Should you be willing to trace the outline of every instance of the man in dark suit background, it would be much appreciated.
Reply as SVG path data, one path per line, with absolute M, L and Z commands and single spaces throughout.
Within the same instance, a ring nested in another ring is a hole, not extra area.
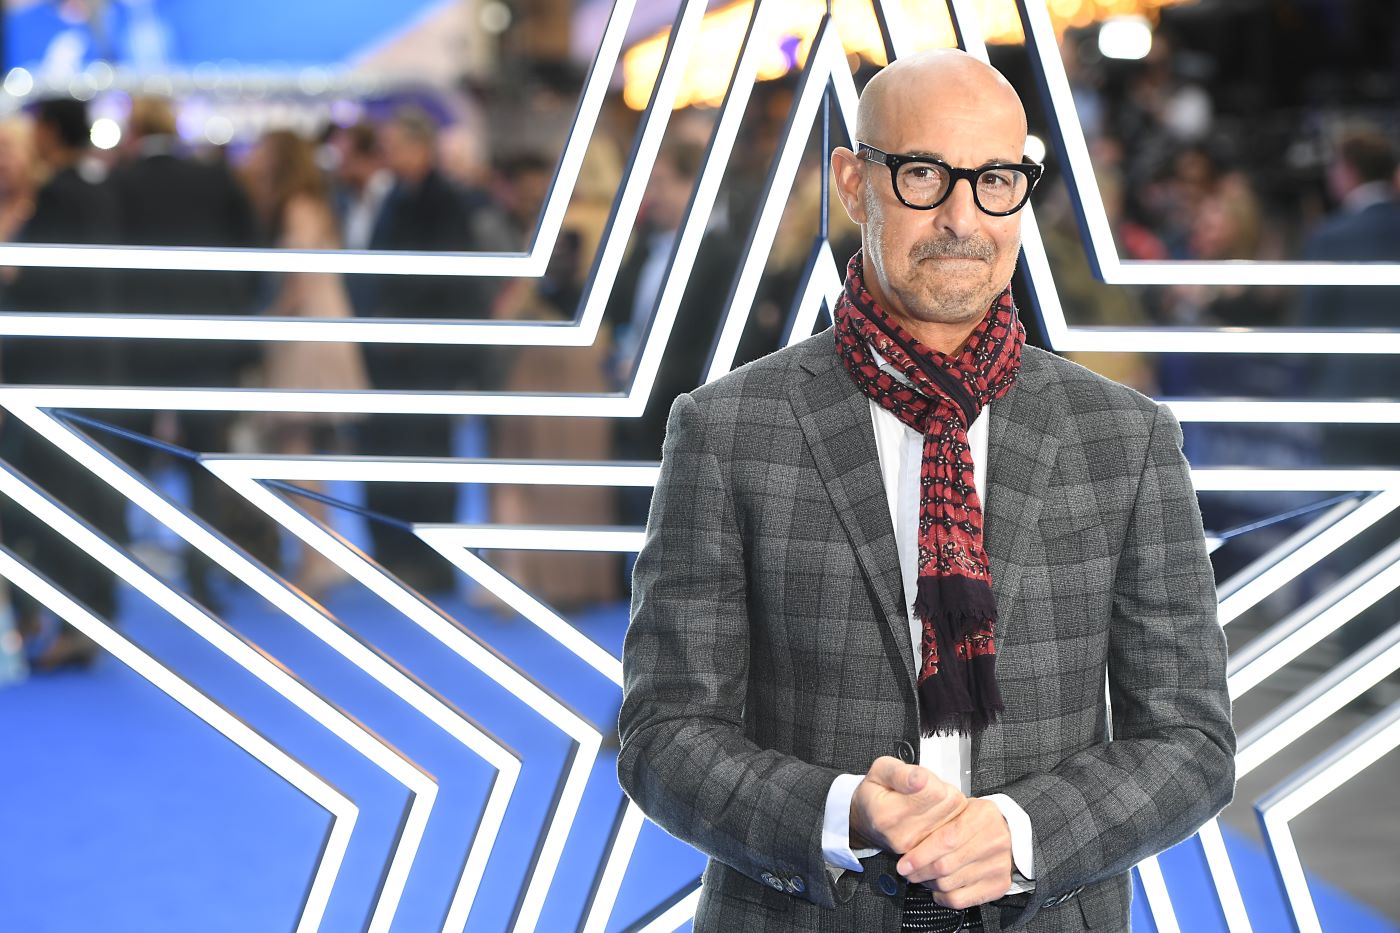
M 1328 173 L 1328 189 L 1338 204 L 1337 211 L 1311 234 L 1305 245 L 1302 258 L 1312 261 L 1345 262 L 1400 262 L 1400 202 L 1396 195 L 1397 150 L 1390 139 L 1374 127 L 1356 126 L 1339 137 L 1334 158 Z M 1358 286 L 1309 287 L 1304 293 L 1300 321 L 1305 327 L 1394 329 L 1400 322 L 1400 312 L 1392 287 Z M 1321 358 L 1316 393 L 1325 397 L 1343 399 L 1395 397 L 1397 386 L 1392 359 L 1362 354 Z M 1370 454 L 1364 446 L 1349 453 Z
M 172 102 L 163 97 L 136 97 L 128 117 L 123 158 L 107 181 L 118 211 L 118 242 L 124 245 L 250 248 L 261 242 L 253 210 L 240 184 L 225 165 L 192 157 L 179 138 Z M 257 311 L 259 276 L 255 272 L 133 269 L 120 272 L 118 280 L 119 308 L 130 314 L 243 315 Z M 261 345 L 251 341 L 187 341 L 150 340 L 121 344 L 131 384 L 224 387 L 238 386 L 242 371 L 259 360 Z M 200 452 L 225 451 L 232 418 L 223 412 L 163 412 L 144 417 L 135 412 L 125 417 L 132 427 Z M 233 516 L 256 530 L 257 544 L 244 540 L 265 559 L 274 559 L 274 537 L 267 523 L 250 516 L 221 481 L 197 464 L 181 460 L 175 464 L 186 476 L 194 512 L 217 524 Z M 199 550 L 185 545 L 182 556 L 192 596 L 211 607 L 217 603 L 210 585 L 215 566 Z M 122 450 L 139 470 L 148 472 L 155 462 L 151 450 L 132 446 Z
M 86 162 L 90 129 L 85 103 L 70 99 L 42 100 L 34 110 L 35 151 L 48 175 L 36 198 L 33 213 L 17 238 L 26 243 L 99 244 L 115 242 L 117 233 L 114 204 L 99 176 Z M 120 497 L 15 419 L 6 417 L 0 427 L 0 455 L 113 539 L 125 538 L 124 505 Z M 7 503 L 0 510 L 0 532 L 9 546 L 102 617 L 113 620 L 116 609 L 115 580 L 77 548 L 28 513 Z M 127 374 L 122 359 L 107 342 L 91 340 L 52 338 L 6 338 L 0 344 L 0 374 L 7 383 L 101 385 L 123 382 Z M 9 270 L 5 280 L 4 307 L 8 310 L 30 312 L 102 312 L 114 310 L 113 280 L 108 270 L 29 267 Z M 55 639 L 32 662 L 36 671 L 92 662 L 97 647 L 81 633 L 62 624 Z M 22 634 L 31 638 L 38 634 L 39 606 L 19 592 L 15 593 Z
M 369 244 L 373 249 L 424 252 L 494 251 L 506 248 L 505 223 L 482 192 L 458 188 L 441 171 L 438 161 L 436 121 L 418 107 L 401 108 L 380 130 L 379 143 L 393 182 Z M 484 388 L 498 384 L 503 355 L 468 346 L 442 346 L 367 344 L 364 353 L 372 385 L 379 390 L 442 390 Z M 354 286 L 373 296 L 373 307 L 356 307 L 357 313 L 386 318 L 487 318 L 500 285 L 492 278 L 416 275 L 373 276 L 371 283 Z M 452 453 L 453 421 L 441 416 L 370 415 L 362 428 L 363 451 L 368 454 L 410 454 L 416 457 L 446 457 Z M 451 587 L 455 574 L 442 558 L 408 533 L 371 522 L 375 559 L 418 590 L 442 590 Z M 375 482 L 367 485 L 366 502 L 371 509 L 404 521 L 454 521 L 458 490 L 451 484 L 399 484 Z

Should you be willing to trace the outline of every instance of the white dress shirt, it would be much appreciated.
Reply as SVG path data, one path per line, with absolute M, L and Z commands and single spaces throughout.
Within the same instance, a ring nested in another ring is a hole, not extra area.
M 918 577 L 918 526 L 920 506 L 920 479 L 924 437 L 873 401 L 869 401 L 882 478 L 890 508 L 902 578 L 910 637 L 916 662 L 921 658 L 922 626 L 913 609 Z M 863 871 L 859 859 L 875 854 L 878 849 L 850 849 L 849 814 L 851 799 L 864 774 L 839 775 L 828 792 L 823 827 L 823 852 L 828 865 L 836 876 L 842 870 Z M 970 738 L 938 735 L 919 739 L 919 764 L 966 795 L 970 793 L 971 773 Z M 998 807 L 1010 829 L 1015 873 L 1008 893 L 1019 893 L 1033 889 L 1032 824 L 1022 808 L 1009 796 L 994 794 L 985 798 Z M 985 510 L 989 430 L 987 405 L 969 429 L 968 435 L 974 466 L 974 484 Z M 874 353 L 882 368 L 903 382 L 907 379 Z

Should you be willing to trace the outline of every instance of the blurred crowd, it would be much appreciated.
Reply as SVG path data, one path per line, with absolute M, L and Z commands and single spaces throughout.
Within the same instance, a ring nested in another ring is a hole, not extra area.
M 9 311 L 557 321 L 573 320 L 595 298 L 604 304 L 600 337 L 589 347 L 486 347 L 363 343 L 7 338 L 0 342 L 0 379 L 13 383 L 588 393 L 626 392 L 637 378 L 655 381 L 641 418 L 500 417 L 474 423 L 438 416 L 112 412 L 104 442 L 133 468 L 178 489 L 189 507 L 315 597 L 336 587 L 344 573 L 312 549 L 289 549 L 186 452 L 352 453 L 382 456 L 656 460 L 673 397 L 703 382 L 796 88 L 791 76 L 757 88 L 688 280 L 674 297 L 675 327 L 664 347 L 647 343 L 716 114 L 690 107 L 673 114 L 626 251 L 612 264 L 599 257 L 639 118 L 612 98 L 588 147 L 545 274 L 533 279 L 448 276 L 16 268 L 0 269 L 0 306 Z M 0 123 L 0 242 L 504 253 L 530 249 L 554 181 L 567 120 L 542 145 L 510 147 L 505 140 L 544 108 L 530 106 L 469 127 L 411 102 L 311 134 L 271 128 L 250 143 L 193 148 L 183 140 L 171 100 L 136 97 L 116 148 L 95 150 L 85 103 L 53 98 Z M 1290 259 L 1400 261 L 1394 113 L 1358 109 L 1297 132 L 1262 134 L 1221 87 L 1230 75 L 1204 67 L 1199 49 L 1182 51 L 1164 28 L 1146 61 L 1124 64 L 1095 59 L 1087 35 L 1066 37 L 1065 61 L 1118 251 L 1127 260 Z M 1132 288 L 1104 286 L 1091 271 L 1069 187 L 1050 156 L 1050 180 L 1036 194 L 1036 210 L 1068 320 L 1074 325 L 1394 328 L 1394 310 L 1381 289 L 1179 285 Z M 1395 376 L 1379 361 L 1275 355 L 1223 358 L 1208 354 L 1078 354 L 1084 364 L 1153 394 L 1341 398 L 1395 395 Z M 835 258 L 843 264 L 859 240 L 836 200 L 822 205 L 824 162 L 811 145 L 785 207 L 733 360 L 735 366 L 774 350 L 786 338 L 826 206 Z M 368 483 L 363 498 L 374 559 L 414 588 L 433 593 L 456 585 L 450 565 L 402 528 L 404 522 L 454 520 L 463 510 L 456 485 Z M 1302 425 L 1240 426 L 1188 431 L 1188 452 L 1196 462 L 1280 466 L 1385 460 L 1374 439 Z M 641 525 L 649 502 L 642 490 L 495 487 L 485 505 L 492 522 L 519 525 Z M 130 539 L 123 503 L 12 418 L 0 426 L 0 455 L 118 542 Z M 626 593 L 626 568 L 617 555 L 499 552 L 492 562 L 536 595 L 563 609 L 615 600 Z M 0 509 L 0 536 L 105 618 L 117 612 L 109 573 L 88 571 L 85 556 L 13 506 Z M 178 568 L 195 598 L 217 605 L 216 570 L 194 550 L 180 547 Z M 36 658 L 39 668 L 90 660 L 93 646 L 65 632 Z M 1024 48 L 1001 49 L 993 58 L 1024 88 Z M 319 521 L 332 519 L 333 505 L 308 497 L 297 503 Z M 36 631 L 38 610 L 20 603 L 23 628 Z M 1034 112 L 1032 132 L 1051 135 Z

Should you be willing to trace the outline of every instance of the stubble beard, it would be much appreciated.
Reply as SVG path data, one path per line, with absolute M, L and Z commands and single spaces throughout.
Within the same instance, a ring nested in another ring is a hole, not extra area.
M 991 282 L 991 271 L 996 267 L 999 256 L 995 243 L 985 237 L 975 236 L 962 239 L 928 239 L 915 244 L 903 262 L 905 275 L 895 277 L 882 247 L 884 223 L 879 206 L 867 201 L 867 261 L 873 269 L 882 273 L 879 278 L 888 295 L 901 308 L 885 310 L 910 316 L 921 322 L 948 325 L 964 324 L 982 318 L 1004 286 Z M 935 259 L 952 257 L 980 260 L 985 263 L 986 275 L 981 277 L 972 271 L 960 276 L 942 274 L 936 267 Z

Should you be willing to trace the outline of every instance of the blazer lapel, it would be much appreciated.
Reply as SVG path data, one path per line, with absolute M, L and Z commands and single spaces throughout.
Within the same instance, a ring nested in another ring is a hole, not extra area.
M 912 700 L 914 688 L 915 664 L 908 631 L 898 554 L 879 462 L 868 400 L 841 367 L 830 339 L 812 343 L 817 350 L 800 364 L 812 377 L 790 389 L 790 402 L 840 523 L 850 540 L 858 563 L 872 589 L 885 627 L 898 648 Z
M 1053 470 L 1060 441 L 1062 416 L 1050 397 L 1055 393 L 1048 368 L 1032 353 L 1027 353 L 1016 384 L 1006 396 L 990 405 L 987 495 L 984 512 L 984 545 L 988 554 L 995 598 L 999 607 L 998 642 L 1010 633 L 1000 624 L 1019 589 L 1021 569 L 1032 540 Z

